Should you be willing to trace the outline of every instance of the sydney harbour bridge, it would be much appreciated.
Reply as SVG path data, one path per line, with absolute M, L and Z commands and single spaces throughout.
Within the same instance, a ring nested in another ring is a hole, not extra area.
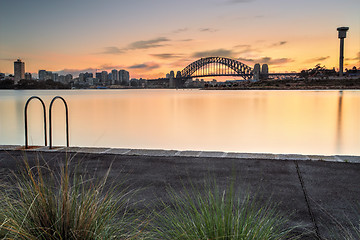
M 241 77 L 245 80 L 252 80 L 256 81 L 261 79 L 265 79 L 271 76 L 291 76 L 298 75 L 295 73 L 269 73 L 267 64 L 263 64 L 262 67 L 258 64 L 255 64 L 254 68 L 251 67 L 237 60 L 232 59 L 224 57 L 205 57 L 197 60 L 185 67 L 182 71 L 178 71 L 176 75 L 172 72 L 168 74 L 166 78 L 154 79 L 150 79 L 146 81 L 151 82 L 157 82 L 168 83 L 170 87 L 181 87 L 187 79 L 206 77 L 228 76 L 235 77 Z

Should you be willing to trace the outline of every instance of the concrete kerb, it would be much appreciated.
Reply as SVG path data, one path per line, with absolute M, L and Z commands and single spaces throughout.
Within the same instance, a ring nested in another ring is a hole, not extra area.
M 149 156 L 170 157 L 174 156 L 185 157 L 204 157 L 223 158 L 256 159 L 278 160 L 305 161 L 314 161 L 337 162 L 356 163 L 360 163 L 360 156 L 344 155 L 324 156 L 326 155 L 312 155 L 290 154 L 255 153 L 220 152 L 216 151 L 182 151 L 172 150 L 150 149 L 139 149 L 117 148 L 104 148 L 82 147 L 54 147 L 53 149 L 49 149 L 49 147 L 39 147 L 25 150 L 21 145 L 0 145 L 0 151 L 21 150 L 27 151 L 48 152 L 90 153 L 97 154 L 113 154 L 118 155 L 141 156 Z

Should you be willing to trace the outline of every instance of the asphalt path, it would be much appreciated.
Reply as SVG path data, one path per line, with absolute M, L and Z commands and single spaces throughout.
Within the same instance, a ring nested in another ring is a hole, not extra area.
M 167 190 L 170 187 L 176 191 L 180 191 L 186 188 L 191 190 L 191 184 L 201 187 L 203 182 L 210 179 L 215 181 L 221 189 L 226 189 L 230 182 L 234 181 L 240 197 L 248 193 L 254 198 L 261 202 L 270 201 L 278 205 L 278 210 L 290 218 L 289 226 L 297 226 L 295 232 L 304 233 L 303 239 L 327 239 L 333 236 L 331 232 L 340 232 L 341 228 L 351 228 L 352 223 L 358 227 L 360 220 L 360 210 L 356 208 L 360 201 L 360 164 L 355 162 L 344 162 L 274 159 L 215 157 L 126 155 L 110 153 L 88 153 L 59 151 L 55 152 L 41 151 L 0 150 L 0 183 L 12 185 L 10 176 L 22 169 L 26 158 L 30 165 L 35 165 L 39 160 L 41 164 L 47 164 L 52 168 L 57 169 L 64 164 L 66 158 L 71 159 L 71 166 L 80 166 L 77 171 L 81 174 L 97 178 L 103 177 L 110 167 L 108 182 L 119 183 L 125 181 L 123 185 L 133 189 L 142 189 L 133 196 L 132 200 L 137 203 L 136 207 L 150 211 L 161 206 L 160 201 L 168 202 Z

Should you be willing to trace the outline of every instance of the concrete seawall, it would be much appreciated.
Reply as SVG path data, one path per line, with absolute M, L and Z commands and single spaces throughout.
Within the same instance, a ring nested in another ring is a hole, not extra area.
M 303 228 L 314 232 L 303 239 L 314 239 L 317 235 L 322 238 L 328 237 L 329 228 L 336 231 L 340 224 L 344 227 L 348 227 L 352 224 L 358 225 L 360 213 L 356 213 L 355 204 L 360 204 L 360 156 L 314 156 L 305 155 L 230 153 L 214 152 L 147 150 L 100 148 L 60 148 L 53 150 L 46 148 L 39 148 L 25 151 L 19 150 L 20 146 L 0 146 L 0 181 L 8 181 L 9 170 L 16 171 L 22 163 L 25 155 L 30 164 L 35 164 L 37 158 L 42 158 L 51 166 L 57 167 L 64 162 L 66 155 L 71 156 L 73 163 L 81 162 L 86 166 L 80 170 L 84 173 L 100 177 L 111 167 L 109 181 L 119 181 L 125 177 L 131 188 L 145 188 L 135 196 L 134 201 L 141 201 L 140 207 L 152 208 L 158 206 L 160 199 L 167 202 L 166 190 L 169 186 L 179 191 L 184 187 L 189 187 L 189 180 L 194 184 L 199 184 L 209 177 L 216 179 L 221 189 L 225 189 L 232 176 L 236 176 L 236 186 L 242 191 L 247 191 L 252 195 L 258 195 L 266 202 L 269 198 L 273 202 L 278 204 L 281 211 L 291 216 L 291 224 L 301 226 L 297 231 L 307 231 Z

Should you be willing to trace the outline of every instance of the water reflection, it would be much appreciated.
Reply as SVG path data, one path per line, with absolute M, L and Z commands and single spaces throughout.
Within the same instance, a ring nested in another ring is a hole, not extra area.
M 303 91 L 227 91 L 169 90 L 96 90 L 62 91 L 0 91 L 0 144 L 24 144 L 23 109 L 27 98 L 34 95 L 42 97 L 48 107 L 52 98 L 59 95 L 65 98 L 69 106 L 70 146 L 81 146 L 162 149 L 199 150 L 249 152 L 291 153 L 316 154 L 360 154 L 360 91 Z M 43 145 L 42 107 L 36 103 L 29 105 L 29 143 L 35 145 Z M 55 102 L 53 114 L 54 145 L 65 145 L 65 108 L 60 102 Z
M 338 105 L 337 120 L 337 128 L 336 141 L 336 145 L 337 151 L 340 155 L 342 152 L 342 114 L 343 96 L 343 91 L 339 91 Z

